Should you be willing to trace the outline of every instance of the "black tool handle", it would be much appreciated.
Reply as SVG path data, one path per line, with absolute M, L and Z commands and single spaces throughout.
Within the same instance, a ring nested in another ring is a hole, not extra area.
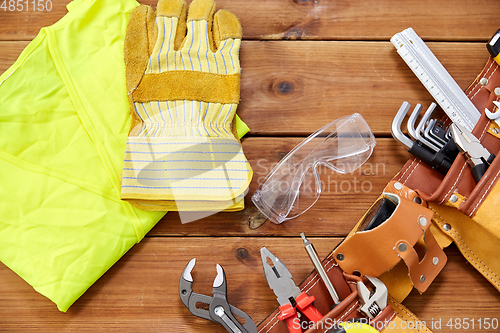
M 487 170 L 489 166 L 492 162 L 496 155 L 492 154 L 491 154 L 488 159 L 487 161 L 483 161 L 483 163 L 476 165 L 470 169 L 476 181 L 476 183 L 478 183 Z
M 500 35 L 500 28 L 493 36 L 487 44 L 487 48 L 490 54 L 493 58 L 495 58 L 499 55 L 500 51 L 500 45 L 498 35 Z
M 431 162 L 434 157 L 435 153 L 434 151 L 420 141 L 416 140 L 408 151 L 410 153 L 424 162 L 430 165 Z
M 443 147 L 437 152 L 434 151 L 420 141 L 416 140 L 411 148 L 407 151 L 411 153 L 411 154 L 441 173 L 441 174 L 446 175 L 451 166 L 454 159 L 458 153 L 458 149 L 455 144 L 453 140 L 449 140 L 444 147 Z
M 454 140 L 450 139 L 434 156 L 430 164 L 432 167 L 440 172 L 444 175 L 446 175 L 447 171 L 450 169 L 452 164 L 459 152 L 459 150 L 454 141 Z
M 451 161 L 454 161 L 457 156 L 459 153 L 459 149 L 455 142 L 451 137 L 439 152 L 443 154 Z

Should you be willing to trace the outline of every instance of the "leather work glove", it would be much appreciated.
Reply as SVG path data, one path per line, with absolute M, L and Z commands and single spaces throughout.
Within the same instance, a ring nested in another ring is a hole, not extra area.
M 148 6 L 139 6 L 131 13 L 125 41 L 125 58 L 128 94 L 131 107 L 132 122 L 125 153 L 122 175 L 121 198 L 139 208 L 147 210 L 210 211 L 236 211 L 244 208 L 243 200 L 252 176 L 252 170 L 243 153 L 236 129 L 235 114 L 240 96 L 240 73 L 239 54 L 242 32 L 240 22 L 235 15 L 225 10 L 215 11 L 215 3 L 211 0 L 194 0 L 188 8 L 184 0 L 159 0 L 156 13 Z

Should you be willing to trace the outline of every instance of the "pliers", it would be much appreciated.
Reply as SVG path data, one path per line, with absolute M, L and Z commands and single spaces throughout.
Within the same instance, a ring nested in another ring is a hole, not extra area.
M 297 309 L 309 319 L 314 322 L 321 320 L 324 316 L 311 304 L 315 301 L 315 296 L 309 296 L 298 288 L 293 280 L 291 274 L 284 263 L 280 260 L 266 248 L 264 247 L 260 249 L 263 267 L 266 279 L 270 287 L 274 292 L 280 305 L 279 309 L 281 313 L 278 318 L 280 320 L 285 320 L 290 333 L 301 333 L 302 331 L 297 313 Z M 272 266 L 269 264 L 268 259 L 272 261 Z
M 244 312 L 229 304 L 227 298 L 227 288 L 225 272 L 219 264 L 216 265 L 217 275 L 213 284 L 213 297 L 201 294 L 194 293 L 192 288 L 193 280 L 191 273 L 196 263 L 196 258 L 193 258 L 185 267 L 181 276 L 179 286 L 179 294 L 182 301 L 192 314 L 199 317 L 219 323 L 229 332 L 236 333 L 257 333 L 257 327 L 251 318 Z M 197 302 L 209 305 L 208 310 L 196 306 Z M 243 325 L 235 319 L 233 313 L 246 321 Z
M 471 171 L 476 181 L 478 183 L 492 162 L 496 155 L 490 153 L 473 134 L 462 126 L 454 123 L 451 126 L 451 132 L 454 140 L 459 149 L 467 159 L 467 163 L 471 166 Z

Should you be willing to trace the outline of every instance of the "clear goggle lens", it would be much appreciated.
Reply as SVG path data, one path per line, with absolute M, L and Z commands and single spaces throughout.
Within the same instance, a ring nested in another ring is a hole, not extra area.
M 371 155 L 376 142 L 373 134 L 367 123 L 360 114 L 355 114 L 335 120 L 312 134 L 298 145 L 284 157 L 259 186 L 252 199 L 257 208 L 274 223 L 280 223 L 298 216 L 305 212 L 318 200 L 322 190 L 318 168 L 324 166 L 340 174 L 344 174 L 353 172 L 366 162 Z

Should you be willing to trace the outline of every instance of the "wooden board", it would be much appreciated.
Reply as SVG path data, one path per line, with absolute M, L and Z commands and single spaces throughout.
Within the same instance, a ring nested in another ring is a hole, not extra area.
M 298 234 L 305 231 L 322 257 L 326 256 L 351 229 L 409 157 L 406 149 L 389 137 L 392 118 L 404 100 L 427 107 L 433 99 L 399 56 L 389 40 L 395 33 L 412 26 L 464 90 L 474 80 L 488 58 L 485 43 L 498 28 L 499 0 L 416 1 L 366 0 L 357 2 L 345 0 L 217 0 L 217 6 L 232 11 L 241 18 L 244 34 L 240 56 L 242 68 L 241 102 L 237 112 L 252 130 L 243 142 L 244 151 L 255 173 L 245 200 L 246 207 L 242 212 L 214 214 L 198 221 L 182 224 L 177 212 L 168 213 L 147 236 L 108 271 L 64 314 L 58 312 L 54 304 L 39 294 L 8 268 L 0 264 L 0 331 L 73 332 L 79 331 L 132 332 L 223 332 L 222 326 L 192 316 L 178 298 L 178 282 L 183 268 L 192 257 L 199 259 L 194 274 L 196 292 L 210 294 L 217 262 L 224 266 L 228 279 L 229 302 L 250 314 L 258 323 L 278 305 L 262 274 L 259 247 L 266 246 L 284 260 L 298 283 L 313 269 Z M 317 204 L 302 216 L 279 225 L 267 221 L 249 199 L 265 175 L 292 148 L 309 134 L 332 120 L 355 112 L 362 113 L 377 137 L 377 145 L 370 161 L 352 174 L 341 176 L 322 171 L 322 180 L 326 186 Z M 498 330 L 478 328 L 487 318 L 500 320 L 500 294 L 473 268 L 452 244 L 446 251 L 449 262 L 425 294 L 412 293 L 403 303 L 436 332 L 493 332 Z M 0 73 L 7 69 L 42 27 L 56 23 L 66 12 L 67 0 L 54 0 L 50 11 L 0 11 Z M 457 320 L 463 323 L 467 319 L 470 328 L 457 327 Z M 144 4 L 155 5 L 155 0 L 147 0 Z
M 262 270 L 259 250 L 264 245 L 285 262 L 297 282 L 302 281 L 313 269 L 299 237 L 287 238 L 245 237 L 212 238 L 185 237 L 148 237 L 137 245 L 87 291 L 70 309 L 66 314 L 58 313 L 50 302 L 35 292 L 6 266 L 0 265 L 0 321 L 2 331 L 73 332 L 79 331 L 132 332 L 192 332 L 217 333 L 225 331 L 218 325 L 191 315 L 178 296 L 178 283 L 182 270 L 190 259 L 197 258 L 197 263 L 193 271 L 194 292 L 210 295 L 212 282 L 216 275 L 215 263 L 222 265 L 226 273 L 230 303 L 244 311 L 258 322 L 277 307 L 276 298 L 268 286 Z M 413 292 L 405 302 L 426 323 L 436 323 L 441 317 L 442 329 L 434 332 L 457 332 L 444 326 L 450 319 L 469 317 L 476 319 L 497 318 L 500 311 L 500 295 L 493 287 L 466 264 L 456 248 L 452 247 L 447 252 L 449 263 L 423 297 Z M 320 255 L 325 256 L 339 242 L 339 238 L 310 238 Z M 494 332 L 491 330 L 480 330 L 476 328 L 466 332 Z
M 404 100 L 413 105 L 420 103 L 426 108 L 434 100 L 431 96 L 397 53 L 391 42 L 346 42 L 274 41 L 272 42 L 244 42 L 241 52 L 242 73 L 242 101 L 238 112 L 252 130 L 252 134 L 267 135 L 308 135 L 334 119 L 357 112 L 364 116 L 375 133 L 379 135 L 390 135 L 390 128 L 393 117 Z M 474 80 L 485 64 L 489 56 L 484 43 L 428 43 L 429 46 L 461 87 L 465 89 Z
M 425 108 L 433 101 L 432 97 L 400 57 L 390 42 L 274 41 L 270 42 L 244 41 L 241 50 L 241 63 L 242 69 L 241 94 L 242 98 L 237 112 L 251 129 L 250 135 L 269 136 L 306 136 L 333 120 L 357 112 L 364 116 L 376 135 L 389 136 L 392 119 L 403 101 L 407 101 L 414 106 L 420 102 Z M 464 89 L 473 81 L 488 59 L 488 54 L 484 43 L 429 43 L 430 47 L 460 86 Z M 0 72 L 6 70 L 25 46 L 27 42 L 0 42 L 3 56 L 0 60 Z
M 447 1 L 438 1 L 430 0 L 395 2 L 391 0 L 367 0 L 361 1 L 337 0 L 333 1 L 323 0 L 259 0 L 250 2 L 242 0 L 217 0 L 217 7 L 233 11 L 241 19 L 245 39 L 271 40 L 276 39 L 356 40 L 388 40 L 395 33 L 412 26 L 426 40 L 452 41 L 487 41 L 498 28 L 497 14 L 500 9 L 500 4 L 494 0 L 483 0 L 479 2 L 465 0 Z M 52 10 L 34 11 L 32 3 L 26 12 L 26 1 L 22 0 L 23 9 L 10 11 L 7 3 L 7 10 L 0 9 L 0 40 L 30 40 L 36 35 L 41 27 L 50 25 L 56 22 L 67 12 L 66 7 L 70 0 L 41 0 L 39 9 L 44 8 L 47 1 L 52 2 Z M 156 6 L 157 1 L 148 0 L 141 3 Z

